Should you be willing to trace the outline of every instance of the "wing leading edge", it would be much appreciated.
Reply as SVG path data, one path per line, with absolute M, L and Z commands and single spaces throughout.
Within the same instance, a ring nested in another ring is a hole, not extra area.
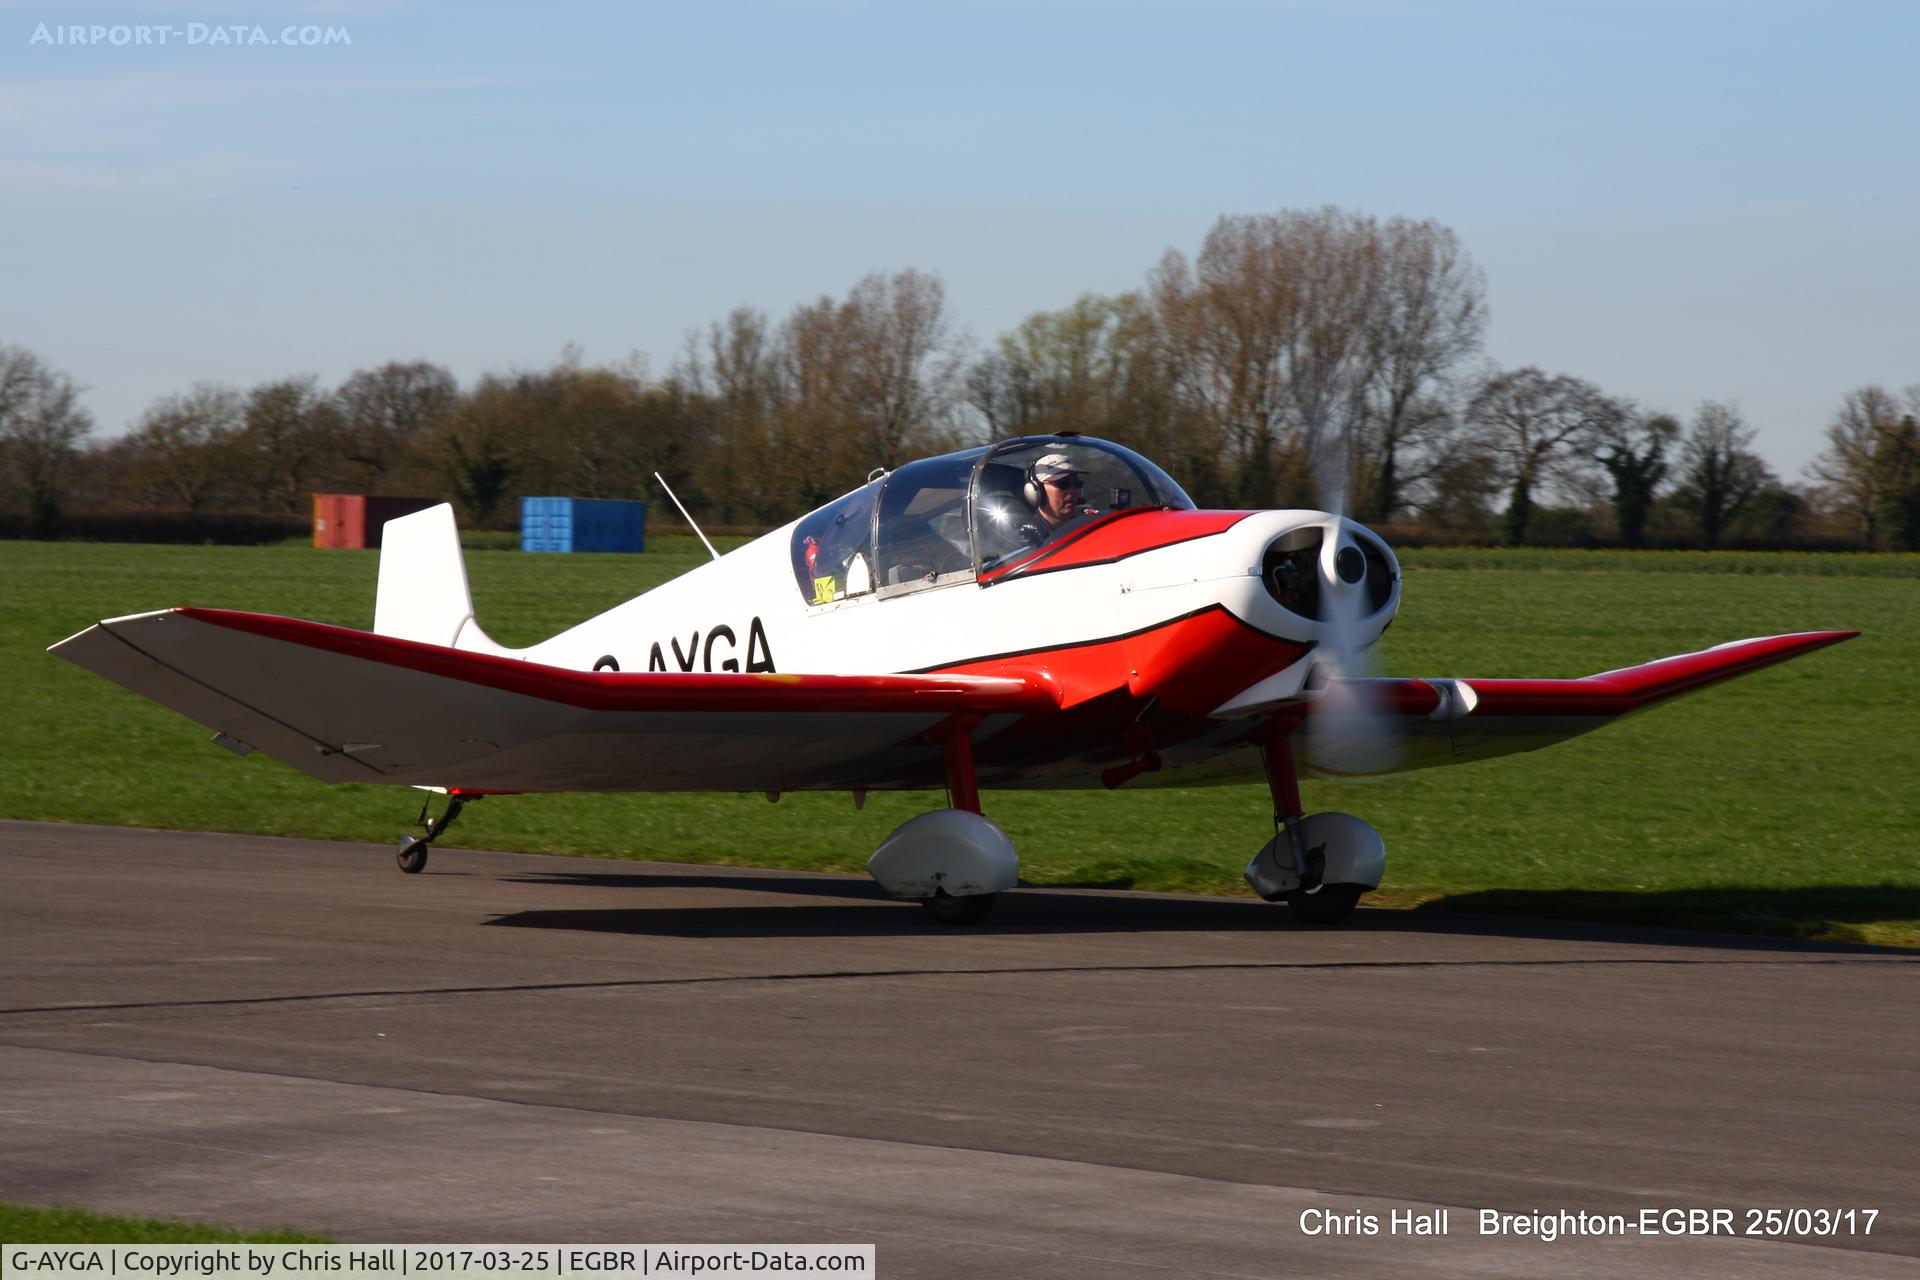
M 1362 706 L 1371 716 L 1389 719 L 1396 742 L 1381 742 L 1374 728 L 1357 717 L 1344 734 L 1339 711 L 1319 715 L 1322 746 L 1309 764 L 1315 772 L 1331 776 L 1381 774 L 1481 759 L 1535 749 L 1568 739 L 1680 695 L 1853 638 L 1858 631 L 1814 631 L 1748 639 L 1577 679 L 1387 679 L 1351 681 L 1354 697 L 1325 700 L 1327 708 Z M 1314 703 L 1307 704 L 1307 716 L 1315 716 Z
M 981 718 L 983 734 L 1012 716 L 1057 709 L 1058 693 L 1035 680 L 976 676 L 582 672 L 281 617 L 211 609 L 183 608 L 106 620 L 51 647 L 52 652 L 322 780 L 446 786 L 477 790 L 777 790 L 864 785 L 885 777 L 936 785 L 943 776 L 940 750 L 920 739 L 956 714 Z
M 1056 712 L 1064 695 L 1037 676 L 584 672 L 292 619 L 223 610 L 184 608 L 106 620 L 53 646 L 51 651 L 212 728 L 236 749 L 255 748 L 324 781 L 430 785 L 475 790 L 749 791 L 940 785 L 945 776 L 941 753 L 926 736 L 955 715 L 978 718 L 973 737 L 982 741 L 1021 716 Z M 1852 638 L 1857 631 L 1819 631 L 1750 639 L 1579 679 L 1411 679 L 1354 681 L 1358 696 L 1308 701 L 1298 711 L 1316 722 L 1306 766 L 1327 777 L 1381 774 L 1489 758 L 1551 745 L 1684 693 Z M 1359 705 L 1368 714 L 1349 718 L 1336 709 Z

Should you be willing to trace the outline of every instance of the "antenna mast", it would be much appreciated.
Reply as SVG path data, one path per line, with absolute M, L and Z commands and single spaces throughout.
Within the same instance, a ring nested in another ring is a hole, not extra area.
M 720 559 L 719 554 L 684 507 L 657 470 L 653 476 L 705 546 L 714 560 Z

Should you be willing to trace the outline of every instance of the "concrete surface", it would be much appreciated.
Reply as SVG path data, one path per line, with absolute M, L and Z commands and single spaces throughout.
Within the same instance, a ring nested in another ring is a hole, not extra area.
M 386 849 L 295 840 L 1 822 L 0 1199 L 310 1231 L 346 1240 L 875 1242 L 880 1275 L 1912 1275 L 1920 1272 L 1913 1063 L 1920 1060 L 1920 956 L 1712 935 L 1364 911 L 1343 931 L 1306 931 L 1255 901 L 1050 890 L 1006 894 L 986 928 L 949 931 L 861 879 L 437 850 L 425 876 L 401 876 Z M 1680 1207 L 1784 1208 L 1879 1209 L 1872 1233 L 1826 1239 L 1481 1237 L 1479 1208 L 1608 1213 Z M 1452 1208 L 1445 1238 L 1389 1235 L 1391 1211 Z M 1378 1235 L 1306 1236 L 1301 1214 L 1376 1215 Z

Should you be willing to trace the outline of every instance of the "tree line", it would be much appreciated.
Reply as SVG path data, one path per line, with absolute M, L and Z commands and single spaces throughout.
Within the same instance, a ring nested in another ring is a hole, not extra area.
M 435 363 L 397 361 L 355 372 L 331 388 L 308 375 L 243 388 L 203 382 L 156 399 L 122 436 L 97 438 L 76 381 L 23 347 L 0 344 L 0 511 L 31 536 L 54 536 L 73 512 L 246 512 L 303 517 L 314 491 L 443 495 L 478 527 L 511 525 L 521 493 L 613 498 L 653 496 L 657 470 L 702 520 L 745 529 L 777 525 L 910 458 L 1006 435 L 1076 430 L 1125 442 L 1160 462 L 1205 506 L 1332 506 L 1410 539 L 1646 545 L 1839 545 L 1920 550 L 1920 385 L 1847 391 L 1826 427 L 1826 449 L 1800 482 L 1782 481 L 1752 449 L 1755 434 L 1731 401 L 1702 401 L 1687 418 L 1632 403 L 1570 373 L 1492 367 L 1483 354 L 1488 308 L 1484 276 L 1448 227 L 1329 208 L 1220 218 L 1192 258 L 1170 249 L 1134 290 L 1036 314 L 982 348 L 957 329 L 938 276 L 913 270 L 872 275 L 778 318 L 747 306 L 695 330 L 661 376 L 640 355 L 611 366 L 587 365 L 574 348 L 545 368 L 487 373 L 467 387 Z

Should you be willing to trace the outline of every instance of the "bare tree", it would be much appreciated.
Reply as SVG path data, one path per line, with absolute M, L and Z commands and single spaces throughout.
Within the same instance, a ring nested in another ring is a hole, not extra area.
M 442 447 L 453 485 L 480 520 L 493 517 L 501 496 L 492 487 L 510 475 L 533 493 L 568 494 L 594 498 L 628 498 L 643 492 L 651 455 L 650 418 L 643 408 L 650 391 L 641 369 L 588 368 L 577 350 L 569 350 L 550 368 L 483 378 L 456 413 Z
M 1896 428 L 1901 416 L 1901 404 L 1888 390 L 1874 384 L 1847 392 L 1825 431 L 1829 447 L 1810 464 L 1810 473 L 1822 486 L 1826 499 L 1839 513 L 1851 520 L 1869 548 L 1879 547 L 1882 537 L 1883 500 L 1886 483 L 1878 456 L 1884 436 Z M 1920 394 L 1910 387 L 1909 398 L 1920 409 Z
M 857 425 L 864 427 L 874 463 L 891 467 L 905 460 L 909 443 L 928 443 L 951 406 L 959 386 L 961 362 L 945 307 L 945 288 L 938 276 L 909 269 L 888 275 L 870 274 L 855 285 L 842 309 L 849 330 L 848 405 Z
M 1375 220 L 1329 208 L 1296 220 L 1293 232 L 1298 318 L 1288 331 L 1287 384 L 1300 433 L 1299 449 L 1313 474 L 1315 492 L 1321 504 L 1343 512 L 1352 506 L 1357 449 L 1356 436 L 1368 374 L 1365 357 L 1370 329 L 1382 291 L 1383 253 Z
M 1131 393 L 1145 371 L 1147 331 L 1136 294 L 1107 297 L 1088 293 L 1060 311 L 1035 313 L 999 340 L 994 351 L 971 366 L 966 379 L 968 398 L 998 434 L 1063 430 L 1124 435 L 1135 412 Z
M 563 364 L 549 372 L 545 398 L 553 405 L 548 418 L 539 424 L 544 438 L 540 452 L 549 478 L 545 487 L 552 491 L 594 498 L 628 497 L 622 465 L 627 436 L 637 411 L 638 389 L 604 369 L 583 370 L 576 361 Z
M 1220 330 L 1212 321 L 1217 308 L 1201 291 L 1185 256 L 1169 248 L 1148 275 L 1140 306 L 1142 369 L 1151 371 L 1153 389 L 1150 399 L 1158 413 L 1152 442 L 1183 484 L 1202 504 L 1224 506 L 1241 501 L 1248 487 L 1242 474 L 1245 451 L 1237 385 L 1245 381 L 1235 370 L 1251 358 L 1251 343 Z
M 1568 375 L 1549 375 L 1535 367 L 1489 375 L 1476 392 L 1466 410 L 1475 445 L 1488 455 L 1510 496 L 1504 519 L 1505 540 L 1516 546 L 1524 543 L 1535 503 L 1535 493 L 1545 484 L 1563 480 L 1579 465 L 1594 441 L 1615 429 L 1627 411 L 1621 403 L 1609 398 L 1591 384 Z
M 1366 322 L 1359 416 L 1356 425 L 1356 513 L 1364 520 L 1387 520 L 1402 506 L 1407 486 L 1426 480 L 1451 452 L 1444 437 L 1457 425 L 1452 382 L 1456 370 L 1480 351 L 1487 321 L 1486 282 L 1451 230 L 1430 221 L 1395 219 L 1380 229 L 1380 283 Z
M 1316 211 L 1222 218 L 1212 228 L 1191 271 L 1179 254 L 1168 253 L 1150 280 L 1149 293 L 1159 330 L 1171 347 L 1170 366 L 1181 392 L 1206 420 L 1224 464 L 1239 477 L 1237 499 L 1259 505 L 1311 497 L 1314 465 L 1336 455 L 1321 488 L 1347 489 L 1351 437 L 1360 391 L 1366 320 L 1379 289 L 1381 255 L 1374 220 L 1329 208 Z
M 1027 372 L 1002 350 L 991 350 L 969 365 L 963 377 L 963 393 L 966 403 L 976 411 L 984 421 L 991 436 L 1002 437 L 1029 433 L 1035 413 L 1037 397 L 1030 394 L 1026 382 Z
M 77 456 L 79 443 L 93 428 L 93 416 L 78 403 L 83 388 L 24 348 L 0 344 L 0 464 L 0 474 L 9 478 L 8 489 L 17 485 L 26 510 L 28 536 L 49 537 L 58 525 L 63 479 Z
M 1253 504 L 1314 499 L 1374 519 L 1387 518 L 1405 502 L 1409 487 L 1446 463 L 1445 437 L 1457 426 L 1453 374 L 1480 347 L 1485 325 L 1485 283 L 1450 231 L 1433 223 L 1396 219 L 1383 225 L 1368 215 L 1327 209 L 1219 219 L 1192 265 L 1170 252 L 1151 276 L 1144 301 L 1163 358 L 1157 363 L 1177 411 L 1161 416 L 1198 424 L 1221 468 L 1238 478 L 1232 497 Z
M 1008 371 L 1005 383 L 1022 431 L 1096 430 L 1114 393 L 1114 353 L 1108 340 L 1113 313 L 1109 300 L 1085 294 L 1066 310 L 1033 314 L 998 342 L 1000 364 Z
M 1292 427 L 1285 358 L 1297 314 L 1296 278 L 1277 218 L 1222 218 L 1208 234 L 1196 261 L 1190 332 L 1197 341 L 1193 367 L 1200 376 L 1193 386 L 1213 408 L 1232 455 L 1240 486 L 1236 497 L 1250 505 L 1273 506 L 1280 488 L 1279 474 L 1299 452 L 1288 437 Z
M 520 463 L 525 447 L 539 448 L 538 440 L 528 440 L 530 426 L 537 431 L 539 419 L 529 423 L 527 410 L 517 394 L 515 380 L 490 374 L 482 377 L 466 394 L 462 395 L 446 423 L 439 450 L 447 482 L 463 510 L 463 517 L 482 527 L 492 527 L 501 516 L 514 482 L 520 478 Z
M 1702 402 L 1680 444 L 1680 480 L 1674 503 L 1693 516 L 1709 549 L 1717 546 L 1727 530 L 1767 485 L 1777 483 L 1763 461 L 1749 449 L 1757 432 L 1745 426 L 1734 403 Z
M 359 486 L 372 491 L 401 470 L 421 443 L 436 433 L 459 396 L 457 382 L 446 368 L 425 361 L 395 362 L 373 369 L 357 371 L 344 380 L 334 395 L 344 419 L 345 460 L 360 469 Z
M 962 401 L 965 348 L 946 315 L 943 284 L 934 275 L 908 270 L 864 277 L 840 300 L 828 296 L 798 307 L 774 330 L 759 313 L 743 308 L 691 341 L 675 377 L 705 404 L 700 405 L 721 455 L 701 469 L 702 490 L 727 517 L 760 520 L 814 506 L 858 484 L 875 465 L 890 466 L 951 443 L 957 437 L 956 409 Z
M 1880 490 L 1879 501 L 1881 522 L 1894 546 L 1904 550 L 1920 550 L 1920 383 L 1905 388 L 1906 410 L 1898 422 L 1880 433 L 1874 456 Z
M 258 511 L 291 513 L 302 512 L 316 487 L 340 480 L 342 473 L 339 460 L 344 452 L 342 416 L 332 397 L 319 390 L 313 376 L 297 376 L 260 384 L 247 393 L 243 427 L 233 440 L 238 478 L 252 493 Z
M 1293 315 L 1292 274 L 1284 265 L 1266 220 L 1222 218 L 1209 233 L 1193 269 L 1179 253 L 1167 253 L 1151 280 L 1151 288 L 1162 331 L 1174 345 L 1175 365 L 1183 396 L 1197 409 L 1232 485 L 1231 500 L 1262 506 L 1274 504 L 1283 441 L 1275 439 L 1287 422 L 1283 361 L 1284 335 Z
M 651 488 L 650 474 L 668 462 L 666 434 L 672 429 L 673 415 L 659 413 L 659 389 L 650 384 L 640 369 L 590 368 L 554 370 L 559 400 L 549 432 L 558 487 L 563 491 L 595 497 L 631 498 Z
M 1411 504 L 1423 521 L 1437 528 L 1484 536 L 1494 528 L 1498 498 L 1505 486 L 1497 460 L 1488 452 L 1469 440 L 1436 456 L 1427 480 L 1419 487 Z
M 232 444 L 245 422 L 243 400 L 237 389 L 201 382 L 185 393 L 162 397 L 144 412 L 124 442 L 129 454 L 129 477 L 150 504 L 198 513 L 210 505 L 233 467 Z
M 690 487 L 679 495 L 691 506 L 707 508 L 725 522 L 752 520 L 778 505 L 777 484 L 770 484 L 775 425 L 784 397 L 774 333 L 766 314 L 743 305 L 691 338 L 674 378 L 701 400 L 706 413 L 704 446 L 692 465 Z

